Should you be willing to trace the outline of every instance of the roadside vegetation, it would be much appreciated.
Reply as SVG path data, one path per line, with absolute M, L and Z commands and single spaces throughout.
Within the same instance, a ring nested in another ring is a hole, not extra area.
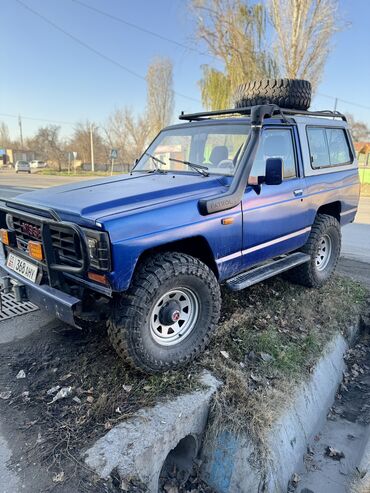
M 291 284 L 281 279 L 274 279 L 236 294 L 225 291 L 221 322 L 213 342 L 201 359 L 181 370 L 153 376 L 145 376 L 128 368 L 117 356 L 107 340 L 104 330 L 79 331 L 63 326 L 48 330 L 48 338 L 43 330 L 24 340 L 0 347 L 0 387 L 7 399 L 0 398 L 0 409 L 9 427 L 21 427 L 25 442 L 32 444 L 29 450 L 19 451 L 30 461 L 39 461 L 48 467 L 53 478 L 64 471 L 64 481 L 74 480 L 76 468 L 84 468 L 79 459 L 80 444 L 87 445 L 119 423 L 134 416 L 138 408 L 155 405 L 158 401 L 200 388 L 199 374 L 206 368 L 225 383 L 217 393 L 212 403 L 211 422 L 212 430 L 226 428 L 238 433 L 247 432 L 260 445 L 261 455 L 264 449 L 264 432 L 281 411 L 294 391 L 294 387 L 309 376 L 329 340 L 339 333 L 346 335 L 349 327 L 356 323 L 366 300 L 367 293 L 359 284 L 349 280 L 337 277 L 322 289 L 312 290 Z M 67 397 L 51 402 L 61 389 L 67 389 Z M 15 378 L 23 370 L 26 378 Z M 90 484 L 88 491 L 95 491 Z
M 263 452 L 264 435 L 271 424 L 279 415 L 294 394 L 294 388 L 308 377 L 332 338 L 339 333 L 346 337 L 350 327 L 355 325 L 364 307 L 368 295 L 366 290 L 358 283 L 336 276 L 329 284 L 318 290 L 312 290 L 288 283 L 281 279 L 276 279 L 237 294 L 224 293 L 223 320 L 210 352 L 205 356 L 202 364 L 220 377 L 224 383 L 213 402 L 212 411 L 212 429 L 228 428 L 237 433 L 244 431 L 252 436 Z

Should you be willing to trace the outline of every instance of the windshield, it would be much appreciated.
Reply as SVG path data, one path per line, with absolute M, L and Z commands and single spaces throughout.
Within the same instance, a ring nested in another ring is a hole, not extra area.
M 162 131 L 148 148 L 135 167 L 134 171 L 157 171 L 196 172 L 195 168 L 190 165 L 200 165 L 208 173 L 226 175 L 233 175 L 238 165 L 244 145 L 249 134 L 250 126 L 245 124 L 225 124 L 198 125 L 193 124 L 186 127 L 174 128 Z

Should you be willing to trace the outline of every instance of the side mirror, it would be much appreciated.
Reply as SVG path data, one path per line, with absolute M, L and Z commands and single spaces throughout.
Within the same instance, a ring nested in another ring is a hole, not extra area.
M 283 180 L 283 163 L 281 158 L 269 158 L 266 160 L 266 164 L 265 185 L 280 185 Z

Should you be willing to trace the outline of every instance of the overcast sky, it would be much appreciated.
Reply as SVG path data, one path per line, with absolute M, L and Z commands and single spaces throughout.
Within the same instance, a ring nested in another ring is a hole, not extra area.
M 201 64 L 212 63 L 210 58 L 90 10 L 72 0 L 23 0 L 21 1 L 62 29 L 120 65 L 115 64 L 91 51 L 21 5 L 15 0 L 0 0 L 1 9 L 0 88 L 0 119 L 8 124 L 13 138 L 18 136 L 17 118 L 3 115 L 22 115 L 24 135 L 29 135 L 46 122 L 35 120 L 40 119 L 62 122 L 63 134 L 69 134 L 73 127 L 73 122 L 89 119 L 103 124 L 109 114 L 117 107 L 128 105 L 135 110 L 143 110 L 146 94 L 144 77 L 149 62 L 156 56 L 167 56 L 174 62 L 174 86 L 176 93 L 176 116 L 181 110 L 192 111 L 201 109 L 198 81 L 201 75 Z M 341 0 L 341 14 L 351 25 L 335 36 L 333 51 L 328 61 L 323 78 L 312 105 L 313 109 L 333 109 L 335 96 L 345 101 L 356 103 L 360 106 L 338 101 L 338 110 L 350 112 L 370 125 L 370 2 L 366 0 Z M 201 51 L 206 47 L 196 45 L 192 40 L 194 21 L 188 11 L 186 0 L 81 0 L 91 6 L 183 44 L 192 46 Z

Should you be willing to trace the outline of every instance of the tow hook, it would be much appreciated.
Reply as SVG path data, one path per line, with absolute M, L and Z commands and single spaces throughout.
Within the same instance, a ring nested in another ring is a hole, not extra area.
M 13 280 L 9 276 L 5 276 L 0 279 L 0 286 L 1 284 L 0 293 L 0 297 L 2 293 L 7 294 L 13 291 L 14 297 L 16 302 L 24 302 L 29 301 L 27 294 L 26 287 L 25 285 Z M 0 305 L 1 307 L 1 300 Z
M 5 276 L 1 278 L 0 277 L 1 292 L 3 292 L 5 294 L 9 293 L 12 289 L 12 286 L 11 279 L 9 276 Z
M 16 303 L 17 302 L 24 302 L 29 301 L 28 298 L 25 285 L 16 283 L 16 284 L 13 285 L 13 290 Z

